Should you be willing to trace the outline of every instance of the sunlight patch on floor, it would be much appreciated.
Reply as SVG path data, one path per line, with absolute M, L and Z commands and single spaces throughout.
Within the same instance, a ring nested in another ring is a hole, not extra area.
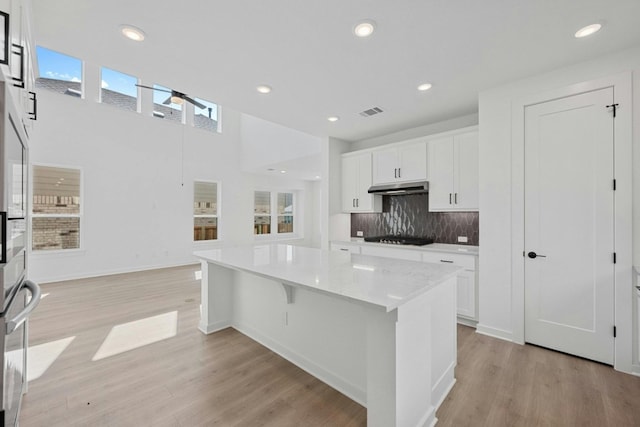
M 174 311 L 114 326 L 111 330 L 94 356 L 91 361 L 96 361 L 102 359 L 154 343 L 166 339 L 176 336 L 177 332 L 177 323 L 178 311 Z
M 65 350 L 76 337 L 72 336 L 70 337 L 29 347 L 28 349 L 27 366 L 27 381 L 31 381 L 39 378 L 43 375 Z

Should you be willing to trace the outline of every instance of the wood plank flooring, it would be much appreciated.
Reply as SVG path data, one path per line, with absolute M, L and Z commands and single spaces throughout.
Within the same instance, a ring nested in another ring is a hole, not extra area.
M 200 296 L 199 281 L 194 277 L 199 265 L 42 285 L 47 294 L 30 321 L 30 346 L 75 337 L 41 377 L 30 382 L 28 394 L 24 398 L 20 421 L 22 427 L 43 426 L 366 426 L 366 412 L 364 408 L 260 345 L 232 329 L 206 336 L 197 330 Z M 532 346 L 521 346 L 477 334 L 470 328 L 458 326 L 458 383 L 437 412 L 440 426 L 640 426 L 640 378 L 616 372 L 610 367 Z M 115 326 L 129 333 L 128 342 L 143 343 L 149 336 L 125 324 L 176 311 L 175 336 L 95 361 L 91 360 Z

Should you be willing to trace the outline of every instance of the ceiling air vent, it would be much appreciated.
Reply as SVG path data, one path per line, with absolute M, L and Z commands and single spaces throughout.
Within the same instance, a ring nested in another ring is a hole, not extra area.
M 361 112 L 360 113 L 361 116 L 365 117 L 369 117 L 383 112 L 384 111 L 380 108 L 378 107 L 374 107 L 369 109 L 368 109 Z

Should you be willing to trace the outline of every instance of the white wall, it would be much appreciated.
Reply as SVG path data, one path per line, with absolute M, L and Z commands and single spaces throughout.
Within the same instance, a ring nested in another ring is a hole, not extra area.
M 479 268 L 479 321 L 478 330 L 507 339 L 514 339 L 514 332 L 513 275 L 512 254 L 516 251 L 522 251 L 521 247 L 512 247 L 513 242 L 520 237 L 512 232 L 512 206 L 515 188 L 512 182 L 512 119 L 512 105 L 524 97 L 633 70 L 634 100 L 637 106 L 640 101 L 640 47 L 523 80 L 482 92 L 479 98 L 480 150 L 480 239 L 482 243 Z M 637 166 L 633 171 L 633 254 L 626 254 L 636 265 L 640 264 L 640 171 Z M 633 115 L 634 137 L 633 141 L 634 165 L 640 164 L 640 108 L 636 108 Z M 632 104 L 620 107 L 630 109 Z
M 355 151 L 365 149 L 416 138 L 432 135 L 478 124 L 478 113 L 468 115 L 454 118 L 448 120 L 408 129 L 402 131 L 354 142 L 349 145 L 349 151 Z
M 319 154 L 321 150 L 320 143 L 320 138 L 261 119 L 241 113 L 240 125 L 243 148 L 243 157 L 242 162 L 243 170 L 252 171 L 258 169 L 263 166 L 275 164 L 283 161 L 306 157 L 315 154 Z
M 341 155 L 350 150 L 350 143 L 329 136 L 322 141 L 322 160 L 323 176 L 321 193 L 322 193 L 321 205 L 322 217 L 321 223 L 322 231 L 321 247 L 324 249 L 329 249 L 329 242 L 335 240 L 344 240 L 350 238 L 350 214 L 342 212 L 341 201 L 342 188 L 341 167 Z
M 34 163 L 82 168 L 84 188 L 82 198 L 84 215 L 81 227 L 82 250 L 30 254 L 30 278 L 43 282 L 190 263 L 195 262 L 192 251 L 222 244 L 229 245 L 253 243 L 253 191 L 256 186 L 272 185 L 276 187 L 304 191 L 303 211 L 313 212 L 316 187 L 310 182 L 277 178 L 267 180 L 263 177 L 241 172 L 242 148 L 240 133 L 240 113 L 223 108 L 223 134 L 217 134 L 96 103 L 91 95 L 84 100 L 40 90 L 38 94 L 39 108 L 37 126 L 30 144 L 30 161 Z M 193 243 L 192 204 L 194 179 L 220 181 L 222 195 L 218 243 Z M 312 238 L 318 234 L 319 224 L 307 219 L 305 223 L 305 239 L 295 243 L 310 245 Z

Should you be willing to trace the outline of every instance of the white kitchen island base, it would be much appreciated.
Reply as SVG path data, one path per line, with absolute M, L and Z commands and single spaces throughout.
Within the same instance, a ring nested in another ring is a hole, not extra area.
M 429 264 L 390 260 L 302 248 L 294 248 L 299 263 L 291 262 L 272 269 L 263 263 L 256 263 L 254 259 L 244 263 L 235 255 L 226 257 L 216 251 L 256 251 L 258 247 L 216 250 L 196 253 L 202 260 L 202 314 L 199 329 L 206 334 L 231 327 L 254 339 L 367 408 L 367 426 L 429 426 L 436 423 L 435 411 L 453 385 L 456 360 L 456 289 L 455 268 L 438 269 L 439 277 L 420 292 L 411 291 L 410 297 L 402 293 L 411 289 L 407 282 L 415 279 L 416 272 L 411 268 L 429 268 Z M 268 265 L 279 264 L 273 251 L 291 251 L 290 246 L 265 246 L 269 249 Z M 382 294 L 397 302 L 394 309 L 378 298 Z M 382 280 L 396 280 L 386 289 L 378 289 Z M 368 289 L 356 288 L 366 281 L 373 287 Z M 309 258 L 318 255 L 323 262 L 316 263 Z M 311 267 L 312 273 L 297 270 Z M 395 279 L 388 272 L 397 272 Z

